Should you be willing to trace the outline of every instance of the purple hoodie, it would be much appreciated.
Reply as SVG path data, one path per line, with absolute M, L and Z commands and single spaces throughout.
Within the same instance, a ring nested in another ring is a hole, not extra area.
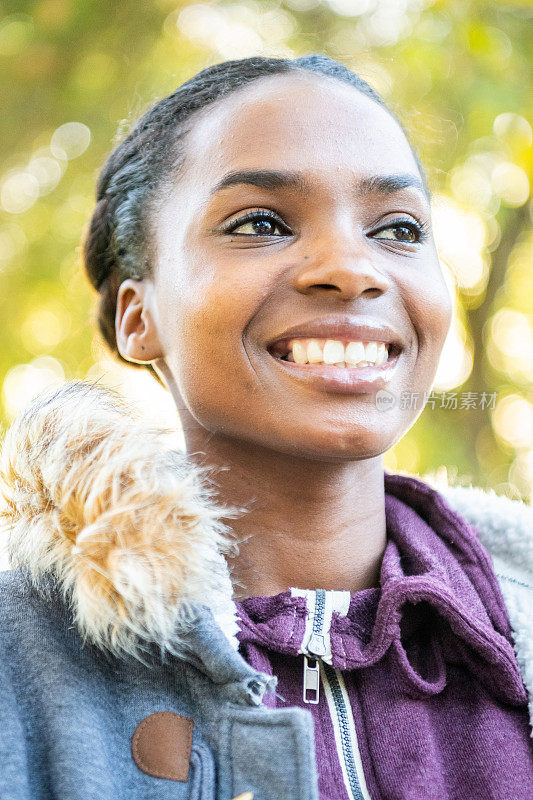
M 380 570 L 380 586 L 352 593 L 293 589 L 273 597 L 251 597 L 238 604 L 241 621 L 240 650 L 251 666 L 278 677 L 277 695 L 267 700 L 274 707 L 301 706 L 313 712 L 320 800 L 531 800 L 533 796 L 533 753 L 530 735 L 526 693 L 513 649 L 510 621 L 488 554 L 478 539 L 475 529 L 449 507 L 442 495 L 419 479 L 384 472 L 387 542 Z M 304 671 L 308 702 L 303 701 Z

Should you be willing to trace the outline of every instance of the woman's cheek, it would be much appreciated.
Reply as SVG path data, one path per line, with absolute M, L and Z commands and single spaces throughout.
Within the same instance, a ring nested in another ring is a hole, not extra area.
M 242 329 L 246 323 L 236 317 L 234 308 L 232 314 L 221 298 L 211 296 L 194 305 L 183 319 L 180 336 L 179 346 L 174 349 L 172 368 L 183 400 L 195 418 L 205 427 L 212 430 L 222 430 L 233 417 L 239 417 L 248 403 L 254 390 L 247 356 L 242 344 Z
M 420 350 L 427 349 L 437 349 L 443 345 L 453 312 L 453 302 L 437 261 L 435 263 L 428 265 L 427 269 L 418 274 L 405 286 L 404 301 L 418 338 L 418 346 Z

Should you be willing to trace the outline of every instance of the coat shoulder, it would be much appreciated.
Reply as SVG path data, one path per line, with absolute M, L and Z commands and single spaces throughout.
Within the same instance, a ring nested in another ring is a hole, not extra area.
M 45 576 L 38 592 L 26 570 L 19 568 L 15 568 L 0 572 L 0 652 L 16 654 L 26 649 L 33 643 L 37 645 L 40 636 L 68 627 L 69 623 L 68 607 L 53 593 L 53 584 L 49 576 Z
M 9 569 L 0 572 L 0 635 L 3 639 L 3 631 L 11 631 L 17 627 L 16 623 L 20 620 L 36 613 L 32 590 L 22 569 Z

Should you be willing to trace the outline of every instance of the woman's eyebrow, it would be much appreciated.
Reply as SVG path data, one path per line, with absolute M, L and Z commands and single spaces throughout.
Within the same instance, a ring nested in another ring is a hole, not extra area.
M 311 184 L 300 172 L 294 172 L 271 170 L 240 170 L 228 173 L 215 185 L 210 194 L 212 195 L 226 188 L 240 184 L 253 185 L 260 189 L 271 190 L 288 188 L 302 192 L 309 192 L 313 189 Z M 427 197 L 426 191 L 423 183 L 419 177 L 411 173 L 399 173 L 395 174 L 379 174 L 360 178 L 355 181 L 354 188 L 357 193 L 363 196 L 373 194 L 388 195 L 409 187 L 417 189 Z

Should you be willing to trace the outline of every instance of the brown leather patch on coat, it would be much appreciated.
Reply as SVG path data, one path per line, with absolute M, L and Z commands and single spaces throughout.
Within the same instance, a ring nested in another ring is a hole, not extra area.
M 161 711 L 149 715 L 140 722 L 133 733 L 131 747 L 133 758 L 140 770 L 151 776 L 171 780 L 183 782 L 187 781 L 193 734 L 193 720 L 170 711 Z

